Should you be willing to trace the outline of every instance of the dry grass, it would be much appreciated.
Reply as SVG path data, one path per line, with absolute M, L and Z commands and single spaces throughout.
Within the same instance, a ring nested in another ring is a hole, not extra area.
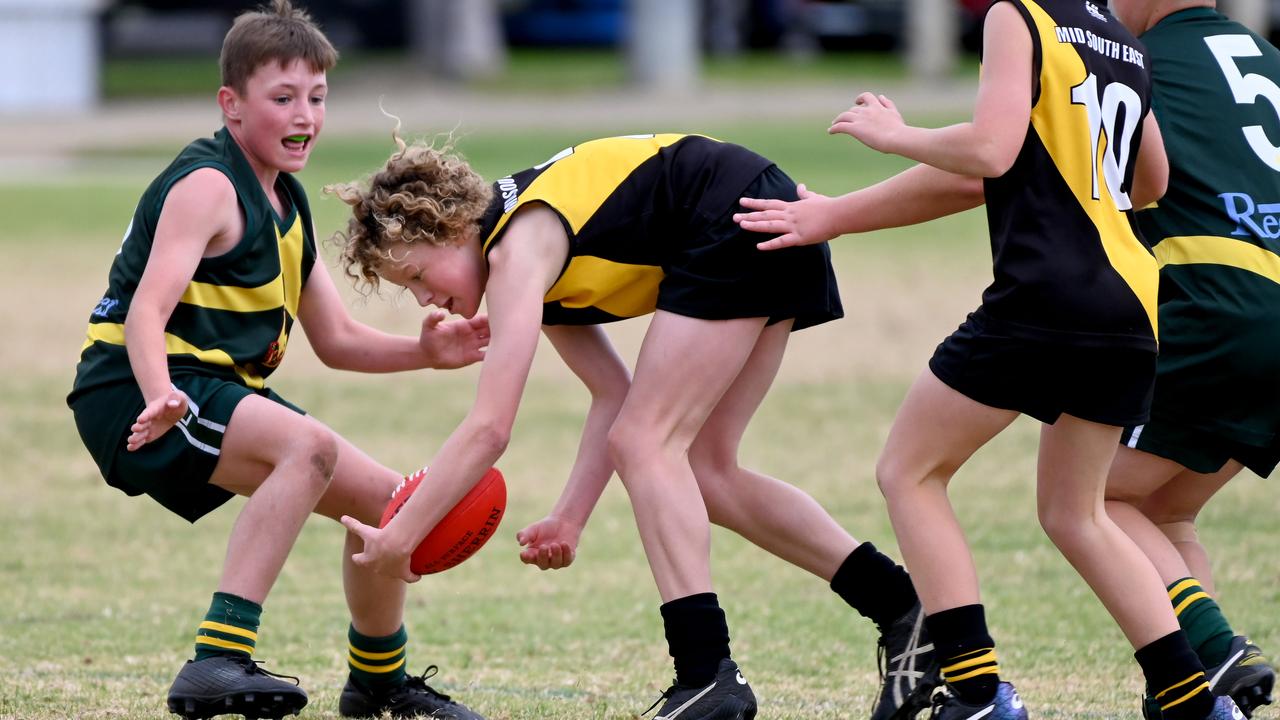
M 6 539 L 0 575 L 0 718 L 164 718 L 164 690 L 189 650 L 192 630 L 214 586 L 235 503 L 192 528 L 144 499 L 131 499 L 103 485 L 78 441 L 63 401 L 89 310 L 97 300 L 120 231 L 110 226 L 93 233 L 45 233 L 0 241 L 7 272 L 0 290 L 0 315 L 9 339 L 0 346 L 0 523 Z M 584 537 L 580 563 L 569 571 L 542 574 L 518 564 L 511 535 L 551 506 L 571 463 L 586 396 L 547 349 L 541 354 L 503 467 L 512 489 L 508 518 L 491 547 L 467 564 L 412 588 L 408 614 L 411 667 L 441 664 L 441 687 L 497 718 L 625 718 L 645 707 L 670 677 L 653 587 L 623 492 L 612 485 Z M 796 335 L 779 379 L 743 443 L 743 462 L 803 486 L 858 536 L 896 551 L 871 470 L 901 394 L 939 340 L 970 311 L 989 276 L 980 212 L 918 229 L 839 241 L 836 254 L 847 319 Z M 1021 421 L 979 453 L 957 478 L 954 496 L 981 569 L 993 632 L 1000 643 L 1002 663 L 1038 718 L 1136 717 L 1140 680 L 1121 634 L 1036 526 L 1033 494 L 1035 423 Z M 875 690 L 874 631 L 814 579 L 717 530 L 714 540 L 716 582 L 734 630 L 734 647 L 771 719 L 864 718 Z M 391 466 L 409 469 L 427 461 L 472 400 L 475 371 L 387 376 L 346 375 L 322 368 L 302 342 L 293 345 L 275 387 Z M 338 574 L 341 531 L 319 519 L 306 528 L 267 607 L 259 653 L 273 668 L 302 675 L 313 697 L 304 717 L 333 718 L 344 673 L 345 613 Z M 1231 484 L 1202 517 L 1203 536 L 1214 552 L 1224 604 L 1237 626 L 1267 648 L 1280 648 L 1280 559 L 1274 551 L 1280 502 L 1272 484 L 1249 477 Z M 421 312 L 409 302 L 352 301 L 355 315 L 379 327 L 412 333 Z M 628 321 L 610 330 L 625 355 L 634 354 L 645 323 Z

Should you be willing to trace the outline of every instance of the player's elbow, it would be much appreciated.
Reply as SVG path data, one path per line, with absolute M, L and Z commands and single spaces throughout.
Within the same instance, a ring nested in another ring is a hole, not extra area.
M 987 142 L 979 144 L 976 148 L 974 160 L 974 175 L 983 178 L 995 178 L 1003 176 L 1013 167 L 1021 148 L 1016 144 L 993 138 Z
M 1136 174 L 1133 185 L 1133 189 L 1130 194 L 1132 203 L 1135 210 L 1140 210 L 1158 201 L 1167 192 L 1169 177 L 1168 169 L 1166 165 L 1163 169 L 1157 168 Z
M 504 453 L 510 441 L 511 431 L 511 423 L 495 419 L 482 419 L 472 423 L 468 433 L 469 438 L 475 449 L 486 457 L 498 458 Z

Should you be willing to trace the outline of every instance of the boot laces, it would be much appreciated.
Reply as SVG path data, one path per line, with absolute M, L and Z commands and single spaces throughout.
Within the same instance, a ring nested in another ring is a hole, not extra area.
M 930 698 L 931 708 L 930 719 L 941 717 L 945 703 L 953 696 L 944 682 L 933 689 Z
M 259 674 L 268 676 L 279 679 L 286 679 L 292 681 L 295 685 L 300 686 L 300 679 L 295 676 L 273 672 L 261 667 L 264 661 L 253 659 L 247 656 L 242 659 L 237 659 L 245 668 L 246 673 L 250 675 Z
M 448 695 L 438 691 L 426 683 L 427 680 L 437 675 L 439 670 L 437 665 L 432 664 L 427 667 L 420 676 L 409 676 L 406 681 L 405 688 L 428 693 L 444 702 L 452 702 L 451 697 Z
M 662 703 L 670 698 L 674 694 L 678 687 L 677 683 L 673 680 L 672 685 L 662 692 L 658 698 L 646 709 L 639 715 L 642 717 L 653 711 Z

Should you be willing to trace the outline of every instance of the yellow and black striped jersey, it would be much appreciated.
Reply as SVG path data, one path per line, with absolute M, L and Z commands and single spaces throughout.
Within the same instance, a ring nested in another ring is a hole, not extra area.
M 509 220 L 518 209 L 530 203 L 544 203 L 559 215 L 570 239 L 570 253 L 564 270 L 544 298 L 544 324 L 596 324 L 653 313 L 665 269 L 683 253 L 691 252 L 702 228 L 736 205 L 742 191 L 773 163 L 746 148 L 697 135 L 659 134 L 598 139 L 570 147 L 538 166 L 506 176 L 495 183 L 495 199 L 481 222 L 481 237 L 486 254 L 501 241 Z
M 304 190 L 294 177 L 281 172 L 277 187 L 290 206 L 287 218 L 278 217 L 246 158 L 225 127 L 210 138 L 199 139 L 187 146 L 144 192 L 111 267 L 107 291 L 91 313 L 71 398 L 92 388 L 134 378 L 124 344 L 124 321 L 151 252 L 155 230 L 168 192 L 177 181 L 199 168 L 212 166 L 232 181 L 244 214 L 244 238 L 224 255 L 202 259 L 166 325 L 165 340 L 171 372 L 184 370 L 223 376 L 258 389 L 283 358 L 303 287 L 317 257 L 311 216 Z
M 1150 108 L 1150 65 L 1144 48 L 1101 3 L 1084 0 L 1000 0 L 1014 3 L 1030 29 L 1034 51 L 1032 113 L 1024 143 L 1012 168 L 1003 177 L 986 179 L 985 188 L 995 277 L 983 296 L 983 312 L 1012 335 L 1049 341 L 1155 349 L 1158 268 L 1152 253 L 1135 228 L 1129 196 L 1145 118 Z

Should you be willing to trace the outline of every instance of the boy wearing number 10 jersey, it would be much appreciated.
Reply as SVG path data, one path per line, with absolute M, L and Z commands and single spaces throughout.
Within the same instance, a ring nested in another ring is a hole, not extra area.
M 866 92 L 828 130 L 850 135 L 873 148 L 924 163 L 876 186 L 835 199 L 804 192 L 797 202 L 743 200 L 754 212 L 738 218 L 747 229 L 779 234 L 765 249 L 826 241 L 840 234 L 920 222 L 986 202 L 993 253 L 993 282 L 983 294 L 982 304 L 938 349 L 900 408 L 876 471 L 904 559 L 919 593 L 940 669 L 941 688 L 933 694 L 935 719 L 1021 720 L 1028 715 L 1011 684 L 1000 681 L 998 660 L 979 597 L 976 569 L 946 491 L 952 476 L 971 455 L 1024 412 L 1042 421 L 1037 490 L 1039 515 L 1045 531 L 1114 617 L 1131 643 L 1165 720 L 1228 718 L 1238 711 L 1230 699 L 1213 699 L 1202 665 L 1180 629 L 1152 562 L 1104 512 L 1102 490 L 1123 426 L 1146 421 L 1156 363 L 1156 261 L 1133 227 L 1132 210 L 1161 196 L 1169 170 L 1150 105 L 1150 69 L 1145 49 L 1101 3 L 1084 0 L 1007 0 L 992 3 L 984 21 L 983 69 L 973 121 L 935 130 L 907 126 L 889 99 Z

